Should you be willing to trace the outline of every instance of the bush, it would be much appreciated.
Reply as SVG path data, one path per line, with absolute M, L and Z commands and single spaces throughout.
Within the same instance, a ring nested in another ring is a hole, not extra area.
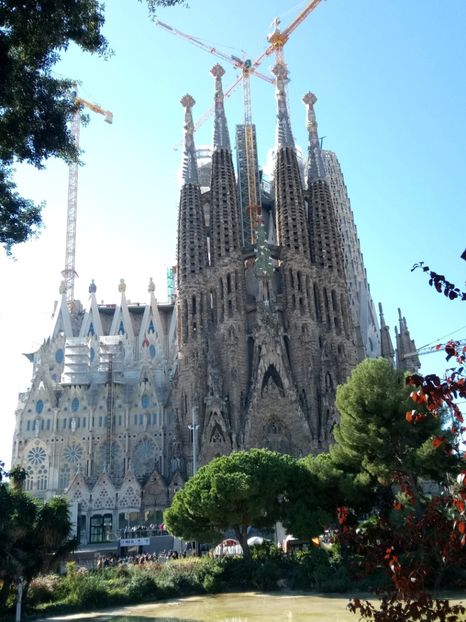
M 133 574 L 127 588 L 127 595 L 131 601 L 145 600 L 151 597 L 155 598 L 157 595 L 157 590 L 153 575 L 146 571 L 145 572 L 141 572 Z
M 30 583 L 28 591 L 27 601 L 29 605 L 34 606 L 40 603 L 52 602 L 56 597 L 56 591 L 60 582 L 60 577 L 57 575 L 45 575 L 37 577 Z

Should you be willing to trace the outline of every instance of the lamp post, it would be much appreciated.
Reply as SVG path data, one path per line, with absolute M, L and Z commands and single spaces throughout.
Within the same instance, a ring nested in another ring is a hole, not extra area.
M 196 423 L 196 415 L 197 407 L 193 406 L 192 409 L 192 424 L 188 426 L 192 433 L 192 438 L 193 456 L 192 460 L 193 466 L 193 475 L 195 475 L 197 470 L 197 430 L 199 429 L 200 425 Z

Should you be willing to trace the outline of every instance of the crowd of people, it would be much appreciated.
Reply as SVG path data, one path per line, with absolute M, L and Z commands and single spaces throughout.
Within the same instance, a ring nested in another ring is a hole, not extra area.
M 147 525 L 127 526 L 121 529 L 120 530 L 120 538 L 128 539 L 129 538 L 147 537 L 164 535 L 168 534 L 163 523 L 159 524 L 152 524 Z

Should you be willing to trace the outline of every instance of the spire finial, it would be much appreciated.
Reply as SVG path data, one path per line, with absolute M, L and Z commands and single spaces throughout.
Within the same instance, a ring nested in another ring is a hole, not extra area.
M 316 117 L 314 107 L 317 98 L 315 94 L 309 92 L 304 95 L 303 100 L 307 110 L 306 121 L 306 125 L 309 137 L 308 158 L 308 172 L 307 170 L 308 183 L 314 180 L 325 178 L 326 174 L 321 151 L 320 143 L 318 135 Z
M 221 79 L 225 72 L 224 68 L 220 64 L 216 64 L 211 70 L 211 74 L 215 77 L 215 112 L 214 127 L 213 146 L 214 150 L 223 148 L 229 150 L 231 150 L 226 118 L 224 108 L 224 96 Z
M 383 310 L 382 303 L 379 302 L 378 304 L 380 320 L 382 326 L 385 325 L 385 320 Z
M 124 279 L 122 278 L 121 277 L 119 284 L 118 289 L 120 293 L 124 293 L 126 290 L 126 284 Z
M 155 284 L 152 277 L 150 277 L 150 279 L 148 287 L 148 292 L 151 293 L 155 292 Z
M 182 105 L 185 109 L 184 140 L 184 151 L 182 177 L 184 184 L 199 184 L 194 141 L 194 125 L 192 115 L 192 108 L 196 102 L 191 95 L 187 94 L 180 99 Z
M 92 279 L 90 284 L 88 290 L 90 294 L 95 294 L 97 289 L 94 279 Z
M 279 62 L 272 68 L 272 72 L 276 77 L 276 93 L 278 110 L 277 111 L 277 148 L 284 147 L 295 147 L 286 101 L 286 84 L 288 81 L 288 70 L 286 66 L 283 62 Z

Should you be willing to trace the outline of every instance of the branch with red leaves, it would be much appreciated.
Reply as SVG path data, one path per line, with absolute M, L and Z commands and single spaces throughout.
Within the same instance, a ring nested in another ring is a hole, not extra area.
M 416 488 L 408 476 L 401 474 L 394 478 L 397 491 L 391 513 L 377 515 L 371 522 L 354 527 L 347 522 L 349 511 L 346 507 L 338 508 L 338 521 L 340 525 L 340 540 L 359 556 L 361 574 L 367 576 L 384 567 L 390 579 L 390 587 L 386 587 L 377 608 L 373 603 L 354 598 L 349 605 L 349 610 L 375 622 L 403 622 L 421 620 L 457 621 L 466 611 L 462 605 L 453 605 L 446 600 L 434 599 L 426 592 L 426 586 L 438 588 L 445 573 L 455 567 L 464 567 L 466 559 L 466 454 L 462 453 L 463 416 L 456 400 L 466 397 L 466 380 L 464 372 L 466 359 L 466 347 L 461 348 L 459 342 L 451 341 L 444 347 L 448 360 L 455 359 L 459 367 L 449 369 L 444 380 L 433 374 L 424 376 L 416 374 L 406 377 L 406 384 L 414 388 L 410 396 L 416 407 L 406 413 L 407 422 L 418 426 L 430 416 L 439 417 L 446 407 L 451 412 L 453 422 L 449 431 L 432 439 L 433 448 L 458 457 L 456 481 L 450 475 L 450 484 L 431 496 Z
M 452 283 L 448 281 L 445 276 L 430 270 L 429 266 L 424 266 L 424 262 L 420 262 L 413 265 L 411 272 L 417 269 L 422 269 L 423 272 L 429 272 L 429 285 L 435 288 L 437 292 L 442 293 L 451 300 L 457 299 L 458 298 L 463 301 L 466 301 L 466 292 L 462 291 Z

